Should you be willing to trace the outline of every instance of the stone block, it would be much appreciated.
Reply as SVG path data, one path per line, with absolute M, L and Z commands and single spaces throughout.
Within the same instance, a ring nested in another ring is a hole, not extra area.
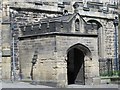
M 5 80 L 3 79 L 8 80 L 11 78 L 11 58 L 9 57 L 2 57 L 2 79 Z
M 101 81 L 100 77 L 96 77 L 94 78 L 93 79 L 93 85 L 98 85 L 102 82 Z
M 101 79 L 101 84 L 109 84 L 111 82 L 110 79 Z
M 89 78 L 85 79 L 85 85 L 92 85 L 93 83 L 93 77 L 87 77 Z
M 10 56 L 11 54 L 11 50 L 7 49 L 9 50 L 2 50 L 2 56 Z

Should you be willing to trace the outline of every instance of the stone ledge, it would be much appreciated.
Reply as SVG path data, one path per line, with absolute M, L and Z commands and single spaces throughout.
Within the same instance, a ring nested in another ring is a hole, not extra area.
M 26 38 L 31 38 L 36 37 L 33 39 L 35 39 L 40 36 L 53 36 L 51 35 L 55 36 L 54 35 L 67 36 L 73 36 L 86 37 L 97 37 L 99 35 L 95 34 L 81 34 L 69 33 L 65 33 L 55 32 L 52 32 L 48 33 L 43 33 L 39 34 L 31 35 L 20 36 L 19 39 L 20 40 L 24 40 Z
M 116 76 L 107 77 L 109 76 L 105 77 L 101 77 L 101 83 L 104 84 L 111 84 L 109 83 L 116 84 L 120 84 L 120 77 Z

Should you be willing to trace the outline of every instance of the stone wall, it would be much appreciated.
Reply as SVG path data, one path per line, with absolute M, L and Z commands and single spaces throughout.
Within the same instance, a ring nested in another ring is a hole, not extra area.
M 11 57 L 2 57 L 2 80 L 10 80 L 11 78 L 11 73 L 12 75 L 11 68 Z
M 42 36 L 44 37 L 39 37 L 35 39 L 29 39 L 21 40 L 19 43 L 19 53 L 20 57 L 19 57 L 21 68 L 22 73 L 22 78 L 23 80 L 28 79 L 30 79 L 31 66 L 32 66 L 31 62 L 34 54 L 35 49 L 37 48 L 38 50 L 38 57 L 37 62 L 35 65 L 33 70 L 34 80 L 42 82 L 52 82 L 57 84 L 57 86 L 63 87 L 67 85 L 67 64 L 65 60 L 67 56 L 67 50 L 72 46 L 79 43 L 84 45 L 89 48 L 92 54 L 92 60 L 90 60 L 90 58 L 86 56 L 85 59 L 85 80 L 86 80 L 85 84 L 90 84 L 94 83 L 92 79 L 99 76 L 99 65 L 98 61 L 97 38 L 89 37 L 82 37 L 64 36 L 55 36 L 57 37 L 49 36 Z
M 18 39 L 18 34 L 20 37 L 19 28 L 20 30 L 19 26 L 23 25 L 22 26 L 29 24 L 31 24 L 31 25 L 35 23 L 41 21 L 39 20 L 44 18 L 51 17 L 55 17 L 62 14 L 59 13 L 58 15 L 57 11 L 55 12 L 52 11 L 56 10 L 57 7 L 58 6 L 51 6 L 51 8 L 47 7 L 47 4 L 46 6 L 42 6 L 41 5 L 42 11 L 38 6 L 39 10 L 35 7 L 31 7 L 32 6 L 35 6 L 33 2 L 33 4 L 29 3 L 23 3 L 24 1 L 23 2 L 19 2 L 19 1 L 16 3 L 11 1 L 10 4 L 10 19 L 11 23 L 9 28 L 7 24 L 6 28 L 11 29 L 11 32 L 7 32 L 4 34 L 10 33 L 7 35 L 14 35 L 15 39 L 14 37 L 14 51 L 15 55 L 14 56 L 16 69 L 18 69 L 16 73 L 18 77 L 19 75 L 19 67 L 20 67 L 18 59 L 19 55 L 18 50 L 19 52 L 18 44 L 19 40 Z M 22 6 L 26 5 L 27 10 L 23 9 L 26 8 Z M 22 5 L 17 7 L 17 3 L 18 4 L 20 5 L 21 3 Z M 20 7 L 21 8 L 20 12 L 19 9 L 16 8 Z M 11 49 L 12 51 L 13 47 L 11 44 Z M 44 9 L 48 10 L 49 11 L 42 10 Z M 6 41 L 9 42 L 13 40 L 11 40 Z M 13 51 L 10 52 L 12 52 L 11 55 L 13 55 Z M 30 7 L 32 8 L 30 10 L 29 7 Z M 56 7 L 56 8 L 52 8 L 52 7 Z M 12 4 L 15 4 L 13 5 L 12 7 Z M 16 5 L 16 6 L 14 6 L 15 5 Z
M 84 18 L 86 21 L 86 22 L 90 20 L 94 20 L 100 23 L 101 25 L 100 29 L 98 29 L 98 41 L 99 45 L 98 43 L 99 49 L 98 47 L 99 53 L 99 59 L 101 60 L 100 63 L 100 71 L 104 71 L 102 72 L 107 73 L 107 71 L 108 67 L 106 63 L 107 63 L 109 58 L 110 59 L 112 60 L 112 69 L 111 69 L 112 71 L 116 70 L 115 57 L 115 28 L 113 24 L 113 22 L 115 15 L 110 15 L 109 17 L 109 14 L 107 19 L 105 15 L 104 19 L 99 17 L 94 18 L 94 19 L 89 17 L 89 18 L 84 17 Z M 117 39 L 118 37 L 118 31 L 117 33 Z M 117 44 L 118 46 L 118 42 L 117 40 Z M 118 49 L 117 47 L 117 51 L 118 52 Z M 117 55 L 119 54 L 117 53 Z
M 63 9 L 58 5 L 59 1 L 52 1 L 54 2 L 48 1 L 35 1 L 37 0 L 27 1 L 25 0 L 21 1 L 17 0 L 19 1 L 11 1 L 10 6 L 13 8 L 19 9 L 20 8 L 30 10 L 35 10 L 40 11 L 38 10 L 42 11 L 40 10 L 44 11 L 48 11 L 49 13 L 49 11 L 54 12 L 58 13 L 56 12 L 62 13 L 63 11 Z
M 56 72 L 53 68 L 57 67 L 56 66 L 56 55 L 54 51 L 55 49 L 55 38 L 51 36 L 52 37 L 47 36 L 49 37 L 45 36 L 47 37 L 39 38 L 40 39 L 26 40 L 20 41 L 19 48 L 19 53 L 20 57 L 19 57 L 21 68 L 22 74 L 22 78 L 25 79 L 30 79 L 30 75 L 32 63 L 31 62 L 36 48 L 39 48 L 37 49 L 38 51 L 38 57 L 36 65 L 34 67 L 34 79 L 36 80 L 47 81 L 45 80 L 52 81 L 50 80 L 54 81 L 56 80 L 55 77 L 56 73 L 54 72 Z M 48 75 L 50 76 L 47 76 Z

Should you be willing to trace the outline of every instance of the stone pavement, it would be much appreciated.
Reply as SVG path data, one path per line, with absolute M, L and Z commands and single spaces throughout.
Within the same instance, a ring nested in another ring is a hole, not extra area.
M 68 88 L 120 88 L 120 86 L 116 84 L 107 84 L 95 85 L 76 85 L 72 84 L 74 85 L 69 85 Z
M 29 83 L 23 82 L 12 82 L 14 83 L 10 82 L 2 82 L 2 88 L 51 88 L 53 87 L 42 85 L 33 85 Z
M 12 82 L 14 83 L 10 82 L 2 82 L 2 88 L 56 88 L 54 87 L 42 85 L 31 85 L 30 83 L 24 82 Z M 118 88 L 119 87 L 120 89 L 120 86 L 116 84 L 108 84 L 94 85 L 80 85 L 72 84 L 74 85 L 70 85 L 66 88 Z

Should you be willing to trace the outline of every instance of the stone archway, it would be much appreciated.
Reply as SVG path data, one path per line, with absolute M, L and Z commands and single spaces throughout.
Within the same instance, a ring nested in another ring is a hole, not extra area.
M 68 49 L 67 56 L 67 76 L 68 84 L 79 84 L 84 85 L 85 83 L 85 60 L 84 62 L 85 56 L 87 56 L 91 57 L 91 53 L 89 49 L 90 48 L 88 48 L 85 46 L 81 44 L 77 44 L 75 45 L 74 45 Z
M 76 48 L 71 49 L 68 53 L 67 58 L 68 56 L 67 69 L 68 83 L 69 84 L 73 84 L 77 83 L 84 84 L 85 83 L 84 74 L 84 55 L 82 51 Z

